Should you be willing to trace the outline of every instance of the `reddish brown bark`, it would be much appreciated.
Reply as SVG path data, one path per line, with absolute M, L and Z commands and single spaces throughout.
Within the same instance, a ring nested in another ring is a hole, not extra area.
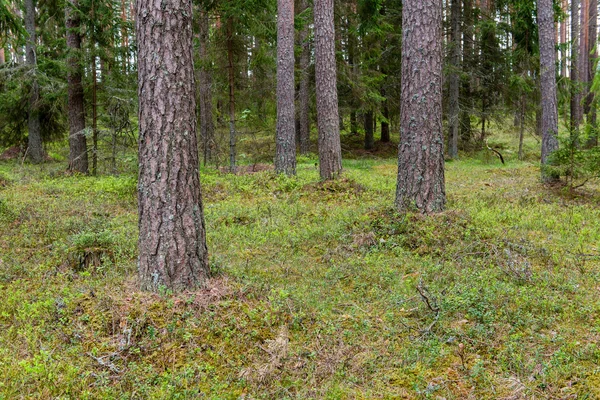
M 444 175 L 444 154 L 442 132 L 442 3 L 436 0 L 404 0 L 403 5 L 402 62 L 401 127 L 396 198 L 396 207 L 400 212 L 415 208 L 424 213 L 438 212 L 444 209 L 446 201 Z
M 136 5 L 137 23 L 139 117 L 139 172 L 138 195 L 139 219 L 139 274 L 142 287 L 147 290 L 159 290 L 164 287 L 176 291 L 201 286 L 209 274 L 202 200 L 200 191 L 198 153 L 196 133 L 194 74 L 192 50 L 192 0 L 165 0 L 158 2 L 147 0 L 138 0 Z

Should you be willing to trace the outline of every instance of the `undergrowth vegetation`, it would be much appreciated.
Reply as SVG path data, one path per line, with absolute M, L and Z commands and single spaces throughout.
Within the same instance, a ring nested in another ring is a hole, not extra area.
M 538 166 L 509 158 L 506 167 L 486 156 L 447 163 L 448 211 L 436 215 L 398 214 L 392 208 L 397 169 L 394 159 L 372 160 L 362 158 L 344 161 L 344 179 L 320 184 L 314 158 L 302 158 L 296 179 L 263 171 L 235 176 L 208 169 L 201 170 L 212 274 L 206 288 L 181 294 L 139 292 L 136 275 L 136 180 L 132 174 L 98 177 L 65 176 L 56 162 L 42 167 L 3 162 L 0 168 L 0 399 L 31 398 L 172 398 L 384 398 L 461 399 L 600 398 L 600 218 L 598 186 L 589 185 L 574 193 L 541 185 Z

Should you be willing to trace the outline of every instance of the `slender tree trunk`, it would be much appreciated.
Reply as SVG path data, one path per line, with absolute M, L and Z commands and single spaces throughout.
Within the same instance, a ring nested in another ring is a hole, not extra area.
M 192 35 L 192 0 L 164 0 L 160 3 L 147 0 L 138 0 L 136 7 L 137 21 L 139 120 L 139 182 L 138 186 L 139 220 L 139 275 L 143 289 L 156 291 L 165 288 L 176 291 L 198 287 L 204 283 L 209 274 L 203 210 L 199 179 L 199 168 L 196 132 L 195 99 Z
M 549 157 L 553 151 L 558 150 L 558 142 L 557 138 L 558 128 L 558 118 L 556 85 L 555 62 L 556 62 L 554 26 L 553 4 L 552 0 L 538 0 L 537 16 L 539 33 L 540 54 L 541 91 L 542 123 L 542 150 L 541 154 L 542 170 L 542 181 L 549 182 L 559 179 L 545 168 L 549 163 Z
M 365 150 L 370 150 L 374 148 L 374 119 L 373 112 L 374 111 L 370 110 L 364 113 L 364 121 L 365 139 L 364 146 Z
M 472 78 L 474 54 L 473 25 L 474 21 L 472 0 L 463 0 L 463 58 L 462 69 L 463 73 L 462 92 L 459 96 L 459 100 L 463 98 L 463 103 L 466 107 L 459 107 L 460 113 L 460 134 L 463 149 L 471 139 L 472 132 L 470 116 L 473 111 Z
M 448 151 L 450 158 L 454 159 L 458 157 L 459 116 L 459 77 L 458 72 L 460 68 L 461 39 L 460 24 L 461 0 L 452 0 L 451 13 L 451 35 L 452 39 L 451 58 L 451 72 L 449 78 L 449 133 L 448 137 L 449 141 L 449 146 Z
M 65 11 L 65 17 L 67 32 L 66 42 L 70 53 L 67 61 L 68 67 L 67 71 L 68 103 L 69 137 L 69 145 L 70 149 L 69 160 L 69 170 L 75 172 L 88 173 L 88 156 L 85 129 L 84 93 L 82 83 L 82 75 L 80 63 L 81 51 L 80 21 L 77 10 L 78 6 L 78 0 L 68 0 Z
M 25 25 L 28 35 L 26 46 L 26 60 L 27 64 L 31 70 L 31 89 L 29 98 L 28 115 L 28 146 L 27 153 L 32 162 L 36 163 L 43 162 L 44 156 L 41 135 L 41 130 L 39 114 L 37 109 L 39 101 L 39 87 L 37 79 L 36 41 L 35 12 L 35 7 L 34 0 L 25 0 Z
M 4 64 L 6 61 L 5 54 L 5 50 L 2 46 L 0 49 L 0 65 Z
M 597 48 L 598 38 L 598 24 L 597 20 L 598 16 L 598 0 L 590 0 L 590 17 L 588 43 L 588 49 L 593 52 L 590 56 L 588 67 L 588 90 L 595 79 L 596 72 L 595 68 L 598 56 Z M 591 127 L 591 134 L 586 144 L 586 147 L 592 147 L 597 146 L 598 142 L 597 121 L 597 104 L 594 93 L 593 91 L 589 90 L 586 100 L 586 104 L 588 108 L 588 115 L 587 120 Z
M 525 129 L 525 123 L 526 101 L 526 97 L 524 93 L 522 93 L 520 101 L 520 108 L 519 112 L 520 116 L 519 121 L 520 126 L 519 133 L 519 142 L 518 155 L 518 159 L 522 161 L 524 159 L 523 148 L 523 144 Z
M 384 118 L 381 123 L 381 142 L 386 143 L 390 142 L 390 138 L 389 119 L 390 115 L 389 114 L 389 110 L 388 101 L 386 95 L 385 90 L 382 89 L 382 95 L 385 99 L 383 102 L 383 116 Z
M 275 169 L 277 173 L 284 173 L 290 176 L 296 174 L 296 165 L 295 120 L 295 112 L 294 99 L 295 95 L 294 78 L 294 69 L 295 65 L 294 54 L 294 0 L 278 0 L 277 25 L 277 114 L 276 141 Z
M 579 70 L 579 30 L 579 0 L 571 0 L 571 79 L 571 114 L 570 121 L 572 130 L 578 129 L 578 128 L 582 120 L 582 108 L 581 103 L 582 99 L 581 92 L 581 82 Z
M 395 207 L 402 212 L 415 207 L 425 214 L 444 210 L 446 200 L 444 176 L 444 154 L 442 128 L 442 6 L 439 0 L 405 0 L 403 4 L 402 21 L 402 53 L 401 138 L 399 148 L 398 175 Z
M 231 16 L 227 22 L 227 40 L 228 65 L 229 95 L 229 129 L 230 133 L 229 148 L 229 154 L 230 164 L 229 168 L 231 173 L 236 173 L 236 141 L 235 118 L 235 97 L 234 76 L 233 43 L 234 34 L 233 29 L 233 20 Z
M 315 57 L 316 91 L 317 113 L 317 121 L 319 140 L 320 175 L 323 180 L 335 179 L 342 171 L 338 108 L 335 49 L 334 14 L 334 0 L 314 0 Z
M 589 111 L 587 100 L 589 89 L 589 63 L 590 59 L 589 54 L 591 49 L 589 48 L 590 10 L 590 0 L 581 0 L 580 42 L 579 49 L 578 67 L 579 79 L 581 83 L 581 88 L 582 114 L 587 114 Z
M 95 54 L 92 58 L 92 175 L 97 176 L 98 147 L 98 140 L 97 117 L 97 81 L 96 58 Z
M 563 20 L 560 24 L 560 33 L 561 55 L 561 64 L 560 62 L 561 70 L 561 74 L 562 78 L 567 77 L 567 59 L 568 55 L 567 46 L 567 32 L 568 10 L 568 0 L 561 0 L 561 9 L 565 16 Z
M 300 39 L 302 50 L 300 56 L 299 64 L 301 72 L 300 76 L 299 103 L 299 114 L 300 130 L 299 141 L 301 154 L 307 154 L 310 149 L 310 120 L 309 116 L 310 102 L 310 42 L 309 38 L 310 34 L 310 24 L 306 20 L 300 32 Z M 309 8 L 308 0 L 301 0 L 301 10 L 303 12 Z
M 208 53 L 209 35 L 209 19 L 208 12 L 204 9 L 200 11 L 199 28 L 199 54 L 201 62 L 199 73 L 199 99 L 200 134 L 202 142 L 204 166 L 212 159 L 212 149 L 214 138 L 214 124 L 212 110 L 212 75 Z

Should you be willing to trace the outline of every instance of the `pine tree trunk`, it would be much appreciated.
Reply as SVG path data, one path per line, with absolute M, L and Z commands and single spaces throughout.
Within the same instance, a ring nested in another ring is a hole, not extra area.
M 590 111 L 587 103 L 587 98 L 589 90 L 589 53 L 591 49 L 589 47 L 590 9 L 590 0 L 582 0 L 581 3 L 580 39 L 578 65 L 578 69 L 579 79 L 581 83 L 582 119 L 583 121 L 583 114 L 586 114 Z
M 333 0 L 315 0 L 314 7 L 315 53 L 316 96 L 317 110 L 317 121 L 319 140 L 320 175 L 323 180 L 335 179 L 342 171 L 338 108 L 335 49 L 334 14 L 334 5 Z
M 278 0 L 277 25 L 277 114 L 276 141 L 275 169 L 277 173 L 284 173 L 290 176 L 296 174 L 295 112 L 295 101 L 294 72 L 295 65 L 294 54 L 294 0 Z
M 541 101 L 542 113 L 541 117 L 542 149 L 541 153 L 542 171 L 542 177 L 543 181 L 548 182 L 554 181 L 558 178 L 543 167 L 549 164 L 549 157 L 552 152 L 558 149 L 558 142 L 557 138 L 558 128 L 558 119 L 555 66 L 556 57 L 555 46 L 553 4 L 552 0 L 538 0 L 537 16 L 539 33 L 540 53 L 541 93 Z
M 87 146 L 85 134 L 85 124 L 84 95 L 82 83 L 82 73 L 80 63 L 81 51 L 80 20 L 77 12 L 78 4 L 78 0 L 68 0 L 65 11 L 65 17 L 67 32 L 66 42 L 70 53 L 67 61 L 68 67 L 67 71 L 68 103 L 69 137 L 69 146 L 70 150 L 69 159 L 69 170 L 75 172 L 88 173 L 88 161 Z
M 451 35 L 452 39 L 451 56 L 451 72 L 449 78 L 449 108 L 448 112 L 449 126 L 449 131 L 448 140 L 449 144 L 448 151 L 450 158 L 454 159 L 458 157 L 459 116 L 459 77 L 458 73 L 460 66 L 461 39 L 460 24 L 461 0 L 452 0 L 451 11 Z
M 598 32 L 598 25 L 597 21 L 598 15 L 598 0 L 590 0 L 590 17 L 588 43 L 588 49 L 594 53 L 590 55 L 588 66 L 588 82 L 590 86 L 593 82 L 595 77 L 595 66 L 598 56 L 597 48 Z M 588 109 L 588 115 L 587 120 L 591 127 L 591 134 L 586 144 L 587 148 L 597 146 L 598 142 L 597 121 L 597 104 L 594 93 L 593 91 L 589 90 L 586 102 Z
M 310 33 L 310 25 L 308 21 L 305 21 L 300 34 L 300 41 L 302 49 L 299 61 L 299 65 L 301 72 L 300 76 L 299 103 L 299 115 L 300 129 L 299 142 L 301 154 L 307 154 L 310 149 L 310 120 L 309 116 L 310 102 L 310 73 L 309 69 L 310 65 L 310 43 L 309 39 Z M 309 8 L 308 0 L 301 0 L 301 8 L 302 12 Z
M 567 59 L 568 55 L 567 46 L 567 23 L 568 17 L 565 17 L 560 24 L 560 42 L 562 50 L 561 51 L 561 64 L 560 62 L 561 70 L 561 77 L 567 77 Z M 568 0 L 561 0 L 561 9 L 565 16 L 569 15 L 568 14 Z
M 386 143 L 390 142 L 390 138 L 389 119 L 390 115 L 389 114 L 389 110 L 388 101 L 386 95 L 385 90 L 382 89 L 382 95 L 385 99 L 383 102 L 383 115 L 384 119 L 381 123 L 381 142 Z
M 581 101 L 582 99 L 580 87 L 579 60 L 580 55 L 579 50 L 579 0 L 572 0 L 571 7 L 571 89 L 571 114 L 570 118 L 571 128 L 574 130 L 578 128 L 582 120 L 582 110 Z
M 396 197 L 397 210 L 404 211 L 416 208 L 425 214 L 444 210 L 446 200 L 444 176 L 444 151 L 442 129 L 442 3 L 437 0 L 405 0 L 403 4 L 402 21 L 402 53 L 401 136 L 399 148 L 398 175 Z
M 43 146 L 42 145 L 40 120 L 37 108 L 39 101 L 39 87 L 37 79 L 36 45 L 35 18 L 35 9 L 34 0 L 25 0 L 25 25 L 28 35 L 26 46 L 26 61 L 28 66 L 31 70 L 32 79 L 28 110 L 28 146 L 27 153 L 31 161 L 35 163 L 43 162 L 44 158 Z
M 233 20 L 231 16 L 227 22 L 227 44 L 228 66 L 229 100 L 229 130 L 230 134 L 229 147 L 229 155 L 230 163 L 229 168 L 231 173 L 236 173 L 236 142 L 235 119 L 235 98 L 234 75 L 233 44 L 234 33 L 233 30 Z
M 212 160 L 212 149 L 214 138 L 214 125 L 212 109 L 212 75 L 208 53 L 209 35 L 209 18 L 207 10 L 201 10 L 199 21 L 199 54 L 201 62 L 199 70 L 199 99 L 200 135 L 202 142 L 204 166 Z
M 471 139 L 472 133 L 470 115 L 473 111 L 472 77 L 474 54 L 473 25 L 474 24 L 472 0 L 463 0 L 463 33 L 463 58 L 462 69 L 463 73 L 462 92 L 459 96 L 467 106 L 460 109 L 460 137 L 463 149 Z
M 374 148 L 374 121 L 373 112 L 374 111 L 370 110 L 365 113 L 364 117 L 364 125 L 365 135 L 364 150 L 370 150 Z
M 139 119 L 139 160 L 140 164 L 138 189 L 139 225 L 139 275 L 143 289 L 156 291 L 165 288 L 176 291 L 198 287 L 204 283 L 209 273 L 202 200 L 200 190 L 198 153 L 196 133 L 195 100 L 192 35 L 192 0 L 164 0 L 160 3 L 144 0 L 138 0 L 136 5 L 137 23 Z

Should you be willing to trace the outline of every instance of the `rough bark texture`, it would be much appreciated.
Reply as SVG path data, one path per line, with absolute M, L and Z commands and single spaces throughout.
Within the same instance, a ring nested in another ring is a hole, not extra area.
M 70 53 L 67 62 L 68 66 L 67 75 L 68 97 L 69 142 L 69 170 L 75 172 L 88 173 L 88 163 L 87 144 L 84 130 L 85 130 L 84 95 L 82 83 L 82 75 L 80 63 L 81 43 L 81 37 L 79 32 L 80 26 L 80 21 L 77 12 L 73 11 L 78 8 L 78 0 L 71 0 L 67 2 L 65 10 L 65 18 L 67 31 L 66 36 L 67 47 Z
M 212 75 L 208 55 L 209 31 L 209 22 L 208 13 L 203 9 L 200 14 L 199 23 L 199 54 L 201 62 L 199 70 L 199 103 L 200 135 L 202 142 L 204 165 L 212 159 L 212 149 L 214 138 L 214 124 L 212 110 Z
M 310 64 L 310 43 L 309 39 L 310 31 L 310 26 L 306 20 L 300 32 L 299 38 L 302 49 L 299 60 L 300 75 L 299 90 L 299 120 L 300 124 L 299 135 L 300 154 L 307 154 L 310 149 L 310 120 L 309 115 L 310 103 L 310 74 L 309 70 Z M 310 7 L 307 0 L 301 0 L 301 13 Z
M 365 150 L 370 150 L 374 148 L 374 120 L 373 111 L 367 111 L 364 115 L 364 121 L 365 139 L 364 146 Z
M 295 112 L 295 104 L 294 69 L 295 65 L 294 52 L 294 0 L 278 0 L 277 29 L 277 113 L 275 169 L 277 173 L 284 173 L 290 176 L 296 174 Z
M 550 173 L 543 167 L 549 163 L 549 157 L 552 152 L 558 149 L 558 142 L 557 138 L 558 126 L 558 118 L 556 84 L 555 65 L 556 58 L 555 49 L 554 20 L 552 0 L 538 0 L 537 16 L 539 33 L 540 53 L 541 93 L 541 103 L 542 113 L 541 117 L 542 143 L 541 159 L 542 165 L 542 179 L 547 182 L 557 179 L 554 175 Z
M 35 20 L 35 9 L 34 0 L 25 0 L 25 27 L 29 36 L 26 43 L 26 62 L 31 71 L 32 76 L 28 110 L 28 146 L 27 153 L 31 161 L 38 163 L 44 161 L 44 156 L 41 135 L 41 130 L 39 114 L 37 108 L 39 100 L 39 86 L 37 80 L 36 43 Z
M 561 64 L 560 62 L 561 70 L 561 76 L 566 78 L 567 74 L 567 62 L 568 52 L 566 44 L 567 42 L 567 22 L 568 18 L 566 16 L 560 24 L 560 42 L 562 50 L 561 51 Z M 568 0 L 561 0 L 561 9 L 565 16 L 568 14 Z
M 139 274 L 143 289 L 156 290 L 165 287 L 176 291 L 196 287 L 203 284 L 209 274 L 202 201 L 200 192 L 198 154 L 196 131 L 194 75 L 192 52 L 192 0 L 165 0 L 158 2 L 147 0 L 138 0 L 136 6 L 137 20 L 139 120 L 139 182 L 138 186 L 139 218 Z
M 452 40 L 451 49 L 451 57 L 450 61 L 452 69 L 449 78 L 449 102 L 448 117 L 449 121 L 448 148 L 448 153 L 451 158 L 458 158 L 459 115 L 459 73 L 460 63 L 461 41 L 460 22 L 461 0 L 452 0 L 451 11 L 451 36 Z
M 587 114 L 589 109 L 585 100 L 589 90 L 589 59 L 590 61 L 589 53 L 591 49 L 589 48 L 590 6 L 590 0 L 581 0 L 580 31 L 579 56 L 578 61 L 578 77 L 581 84 L 580 91 L 581 89 L 582 110 L 582 114 Z
M 398 210 L 403 211 L 414 208 L 426 213 L 441 211 L 445 208 L 444 156 L 442 128 L 442 3 L 438 0 L 404 0 L 403 5 L 402 61 L 401 128 L 401 136 L 399 148 L 398 175 L 396 197 L 396 206 Z
M 319 143 L 320 177 L 325 180 L 334 179 L 342 172 L 338 108 L 338 100 L 336 82 L 335 38 L 334 25 L 334 5 L 333 0 L 315 0 L 314 7 L 315 53 L 317 120 Z
M 571 70 L 570 74 L 571 78 L 571 97 L 570 108 L 571 113 L 570 120 L 572 129 L 577 129 L 582 120 L 583 113 L 581 103 L 582 99 L 580 87 L 579 60 L 579 0 L 572 0 L 571 7 Z M 539 20 L 538 22 L 538 30 L 539 28 Z M 538 12 L 540 7 L 538 5 Z

